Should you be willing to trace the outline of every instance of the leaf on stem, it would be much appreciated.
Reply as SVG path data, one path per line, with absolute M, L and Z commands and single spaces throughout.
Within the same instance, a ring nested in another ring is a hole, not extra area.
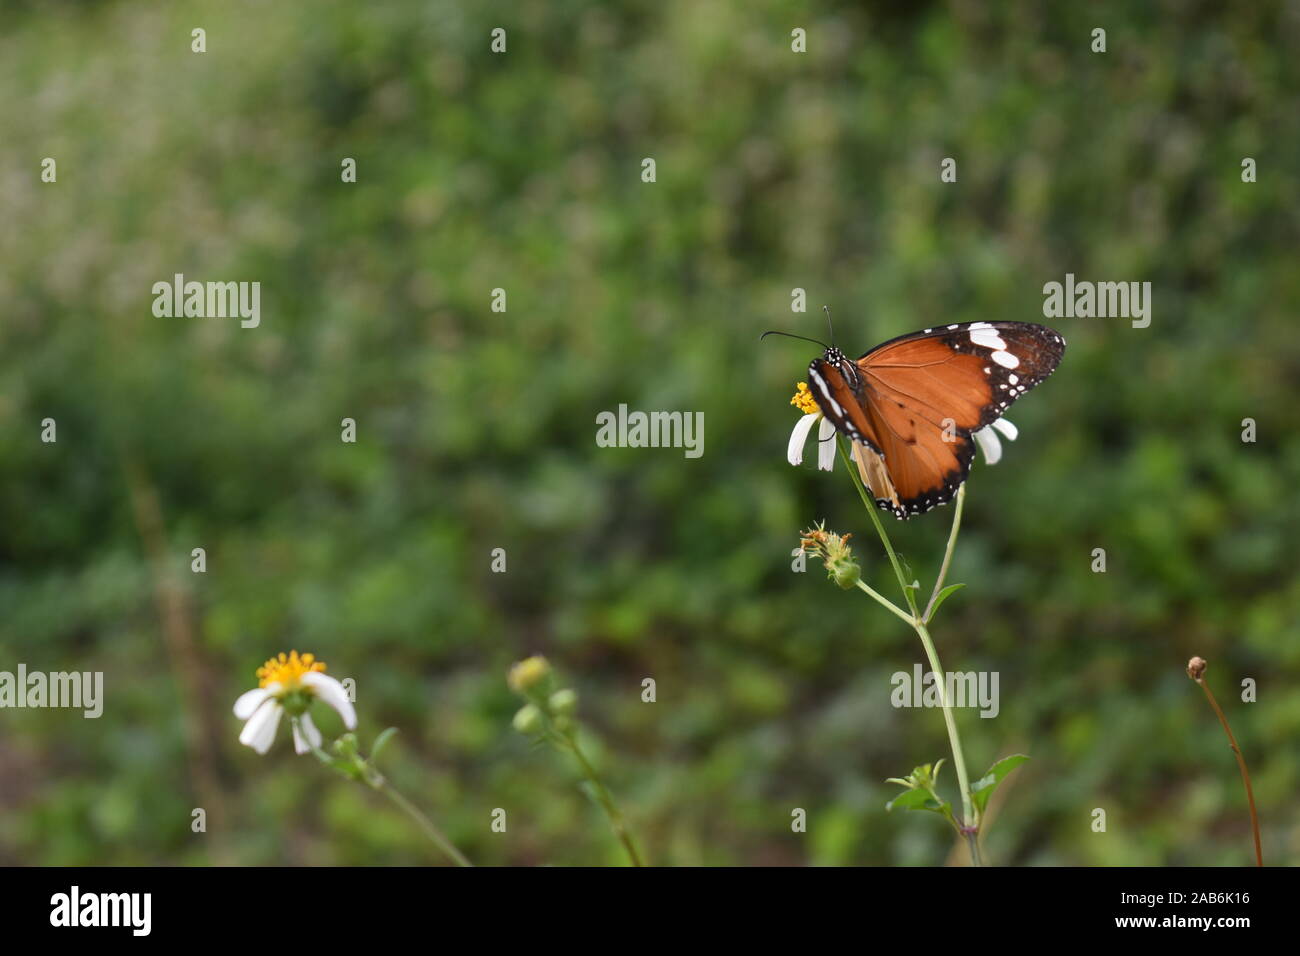
M 989 769 L 984 776 L 974 783 L 971 788 L 971 794 L 972 800 L 978 812 L 982 814 L 993 792 L 1001 781 L 1014 769 L 1030 759 L 1027 755 L 1017 754 L 1002 759 L 994 763 Z
M 912 583 L 902 585 L 906 601 L 914 616 L 919 616 L 919 608 L 917 600 L 918 593 L 921 586 L 919 580 L 914 579 Z
M 947 598 L 949 596 L 957 590 L 965 586 L 964 583 L 955 583 L 947 586 L 940 590 L 934 600 L 933 605 L 926 620 L 932 620 L 934 616 Z
M 380 733 L 377 737 L 372 747 L 370 758 L 372 762 L 376 760 L 382 750 L 397 732 L 397 727 L 389 727 Z
M 931 793 L 921 789 L 909 789 L 893 800 L 886 804 L 886 810 L 891 811 L 895 809 L 906 810 L 917 810 L 934 812 L 948 821 L 954 828 L 958 827 L 950 802 L 937 800 Z
M 938 810 L 939 806 L 930 796 L 927 791 L 920 789 L 910 789 L 905 791 L 897 797 L 886 804 L 887 811 L 898 809 L 906 810 L 915 809 L 927 809 Z

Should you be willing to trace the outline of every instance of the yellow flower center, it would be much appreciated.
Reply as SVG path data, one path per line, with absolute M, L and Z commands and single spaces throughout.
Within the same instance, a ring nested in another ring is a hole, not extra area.
M 322 662 L 316 661 L 313 654 L 309 653 L 300 656 L 294 649 L 287 655 L 282 652 L 276 657 L 270 659 L 255 672 L 259 680 L 259 687 L 264 688 L 274 683 L 282 684 L 282 691 L 288 691 L 297 687 L 302 676 L 310 672 L 324 672 L 327 666 Z
M 803 413 L 807 414 L 818 413 L 819 409 L 812 395 L 806 382 L 798 382 L 796 392 L 792 398 L 790 404 L 799 408 Z

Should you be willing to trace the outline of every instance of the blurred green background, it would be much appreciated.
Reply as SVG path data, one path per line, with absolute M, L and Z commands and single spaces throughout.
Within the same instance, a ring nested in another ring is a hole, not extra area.
M 509 663 L 542 652 L 579 693 L 590 745 L 651 861 L 661 864 L 932 864 L 950 857 L 950 835 L 930 814 L 885 814 L 889 777 L 949 752 L 940 712 L 891 708 L 889 675 L 924 659 L 914 634 L 863 596 L 790 568 L 799 530 L 819 519 L 855 535 L 869 581 L 895 592 L 848 477 L 785 463 L 792 391 L 815 347 L 757 336 L 770 327 L 821 337 L 823 303 L 835 308 L 839 344 L 856 354 L 898 333 L 943 322 L 1042 319 L 1043 283 L 1077 278 L 1154 283 L 1151 327 L 1116 319 L 1059 319 L 1069 347 L 1059 372 L 1010 414 L 1022 432 L 995 470 L 975 466 L 952 580 L 966 582 L 933 627 L 945 667 L 1001 673 L 1001 715 L 959 714 L 972 774 L 1016 750 L 1034 758 L 1010 779 L 986 842 L 989 860 L 1015 865 L 1238 865 L 1252 861 L 1246 802 L 1231 751 L 1184 662 L 1200 653 L 1252 768 L 1268 863 L 1300 858 L 1300 641 L 1296 640 L 1300 342 L 1295 330 L 1300 10 L 1295 4 L 859 4 L 635 0 L 631 3 L 17 3 L 0 24 L 0 670 L 103 670 L 106 713 L 0 710 L 0 864 L 420 864 L 439 860 L 393 808 L 293 753 L 286 730 L 266 758 L 240 746 L 231 704 L 276 651 L 311 650 L 356 684 L 363 743 L 389 724 L 402 728 L 383 769 L 479 863 L 619 864 L 623 857 L 568 761 L 513 732 Z M 704 412 L 705 452 L 597 448 L 595 415 L 619 407 Z M 262 323 L 152 316 L 153 282 L 186 278 L 262 282 Z M 889 530 L 924 582 L 932 581 L 952 513 L 946 508 Z M 939 183 L 944 156 L 958 159 L 958 183 Z M 507 53 L 489 52 L 491 28 L 507 29 Z M 1242 157 L 1258 160 L 1258 183 L 1241 183 Z M 208 810 L 208 832 L 190 832 L 190 809 Z M 1238 700 L 1245 677 L 1259 682 L 1259 703 Z M 207 549 L 207 574 L 190 573 L 193 547 Z M 808 833 L 791 833 L 792 808 L 808 810 Z M 357 419 L 357 444 L 340 442 L 342 418 Z M 809 312 L 791 314 L 794 287 L 807 289 Z M 57 159 L 58 183 L 39 181 L 45 156 Z M 57 419 L 57 444 L 39 441 L 44 417 Z M 1090 52 L 1095 26 L 1107 28 L 1108 53 Z M 790 52 L 793 28 L 807 29 L 808 53 Z M 340 182 L 342 158 L 356 158 L 358 182 Z M 1108 573 L 1091 573 L 1092 549 L 1107 549 Z M 207 30 L 207 53 L 190 52 L 192 28 Z M 507 549 L 508 573 L 489 571 L 495 547 Z M 658 702 L 641 703 L 642 678 L 657 680 Z M 656 158 L 657 183 L 641 182 L 642 158 Z M 508 811 L 507 833 L 490 832 L 494 808 Z

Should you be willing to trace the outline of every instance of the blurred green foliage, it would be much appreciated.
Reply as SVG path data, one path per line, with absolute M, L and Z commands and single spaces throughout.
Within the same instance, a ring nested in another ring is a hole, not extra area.
M 925 864 L 945 860 L 951 835 L 927 814 L 886 814 L 887 778 L 948 754 L 940 713 L 891 708 L 889 676 L 923 659 L 914 634 L 867 599 L 789 566 L 799 530 L 817 520 L 855 535 L 865 575 L 891 595 L 891 579 L 847 478 L 785 463 L 790 394 L 814 347 L 757 338 L 768 327 L 821 336 L 821 304 L 834 306 L 839 343 L 852 351 L 937 322 L 1041 318 L 1043 283 L 1076 277 L 1154 283 L 1151 328 L 1116 319 L 1060 319 L 1069 347 L 1059 372 L 1012 412 L 1022 434 L 996 469 L 974 468 L 951 598 L 933 628 L 946 667 L 1001 672 L 999 718 L 959 713 L 972 773 L 1017 750 L 1034 757 L 1001 787 L 987 855 L 1012 864 L 1247 864 L 1247 809 L 1231 751 L 1183 664 L 1200 653 L 1253 769 L 1268 862 L 1300 857 L 1300 690 L 1296 385 L 1300 381 L 1296 7 L 1280 3 L 856 4 L 758 2 L 20 4 L 0 27 L 0 549 L 0 668 L 104 670 L 107 710 L 97 722 L 60 710 L 0 711 L 0 863 L 415 864 L 437 859 L 393 808 L 292 753 L 286 731 L 267 758 L 239 746 L 231 704 L 271 653 L 309 649 L 356 683 L 363 744 L 390 723 L 402 728 L 383 768 L 476 862 L 621 863 L 620 851 L 568 765 L 511 730 L 510 661 L 543 652 L 578 692 L 593 754 L 653 862 L 679 864 Z M 705 453 L 596 447 L 594 416 L 619 405 L 705 412 Z M 262 323 L 153 317 L 151 285 L 173 276 L 262 282 Z M 951 517 L 946 509 L 890 529 L 924 582 L 932 580 Z M 938 182 L 942 157 L 958 159 L 958 183 Z M 1259 681 L 1259 703 L 1238 701 L 1242 678 Z M 793 287 L 808 290 L 809 313 L 790 314 Z M 150 513 L 159 520 L 159 561 L 149 561 Z M 508 53 L 488 51 L 495 26 L 508 29 Z M 190 832 L 194 806 L 209 810 L 208 833 Z M 808 834 L 790 832 L 792 808 L 808 810 Z M 190 574 L 193 547 L 207 549 L 208 573 Z M 1108 53 L 1090 52 L 1093 27 L 1108 29 Z M 808 54 L 790 52 L 792 28 L 807 29 Z M 58 444 L 39 442 L 44 417 L 57 419 Z M 355 446 L 339 441 L 342 418 L 359 422 Z M 45 156 L 57 158 L 58 183 L 39 182 Z M 489 831 L 493 808 L 508 810 L 508 833 Z M 358 182 L 340 182 L 342 158 L 357 159 Z M 1240 182 L 1245 156 L 1258 160 L 1258 183 Z M 207 53 L 190 52 L 192 28 L 207 29 Z M 658 703 L 640 702 L 642 678 L 656 679 Z M 507 549 L 508 573 L 489 570 L 494 547 Z M 1091 573 L 1092 549 L 1107 550 L 1108 572 Z M 640 181 L 645 156 L 657 159 L 657 183 Z M 508 291 L 508 312 L 488 308 L 496 287 Z M 1258 422 L 1258 442 L 1240 441 L 1245 417 Z M 1107 833 L 1090 830 L 1095 807 L 1108 811 Z

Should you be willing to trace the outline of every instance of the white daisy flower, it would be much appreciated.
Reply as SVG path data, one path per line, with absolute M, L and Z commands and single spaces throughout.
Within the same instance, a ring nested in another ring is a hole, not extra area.
M 1014 424 L 1004 419 L 1000 418 L 993 421 L 990 425 L 971 433 L 975 440 L 987 464 L 992 465 L 997 463 L 1001 459 L 1002 447 L 997 432 L 1001 432 L 1008 441 L 1014 441 L 1018 435 L 1018 430 Z
M 303 755 L 321 744 L 322 736 L 307 712 L 312 702 L 318 699 L 335 709 L 349 730 L 356 727 L 355 710 L 342 683 L 322 673 L 327 667 L 310 653 L 300 656 L 296 650 L 287 655 L 282 653 L 258 668 L 259 687 L 240 696 L 234 706 L 234 715 L 246 722 L 238 740 L 261 754 L 265 754 L 273 742 L 283 712 L 287 711 L 295 719 L 293 728 L 295 751 Z
M 802 464 L 804 448 L 813 425 L 820 421 L 818 433 L 818 469 L 832 471 L 836 455 L 835 428 L 821 413 L 811 395 L 807 383 L 800 382 L 791 403 L 806 413 L 796 422 L 788 443 L 787 457 L 790 464 L 796 466 Z

